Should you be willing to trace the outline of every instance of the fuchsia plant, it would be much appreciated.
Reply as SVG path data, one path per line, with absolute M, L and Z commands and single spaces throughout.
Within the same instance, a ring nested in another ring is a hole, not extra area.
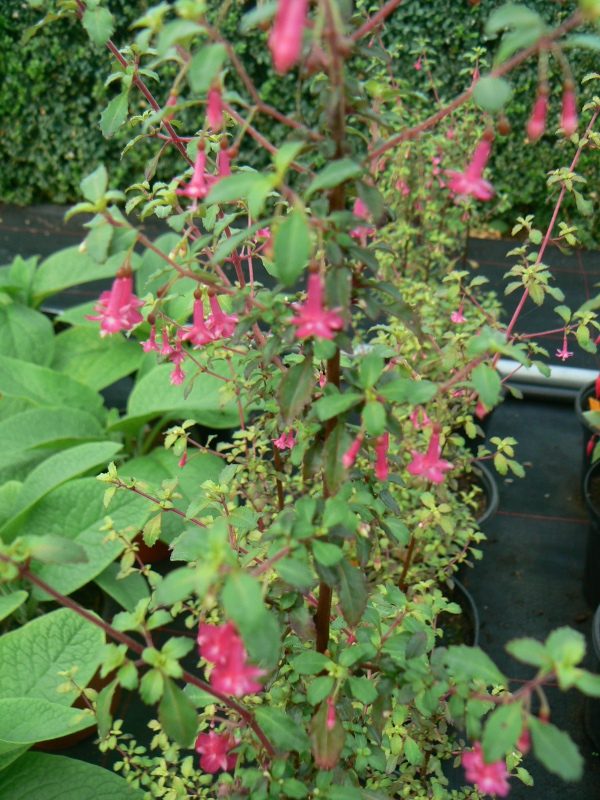
M 406 202 L 415 221 L 426 218 L 429 200 L 441 192 L 462 233 L 476 202 L 490 202 L 496 193 L 488 178 L 498 106 L 481 87 L 506 94 L 504 77 L 533 55 L 546 59 L 591 12 L 581 9 L 553 30 L 535 15 L 534 37 L 482 78 L 478 70 L 462 95 L 407 126 L 401 91 L 376 53 L 362 66 L 400 0 L 387 0 L 371 16 L 338 0 L 279 0 L 248 13 L 242 27 L 261 26 L 276 74 L 290 73 L 318 105 L 318 128 L 265 103 L 214 14 L 199 0 L 159 5 L 137 22 L 135 47 L 121 50 L 109 37 L 112 17 L 99 2 L 76 1 L 77 17 L 118 61 L 121 104 L 139 89 L 150 109 L 138 119 L 145 137 L 182 155 L 184 173 L 131 186 L 125 210 L 167 219 L 171 233 L 154 243 L 116 207 L 123 197 L 110 189 L 102 167 L 83 181 L 84 205 L 112 247 L 124 246 L 123 266 L 94 308 L 101 335 L 137 339 L 146 361 L 128 413 L 113 429 L 138 449 L 131 464 L 119 454 L 103 475 L 106 542 L 120 542 L 121 567 L 115 582 L 135 575 L 145 586 L 140 600 L 107 623 L 38 576 L 29 561 L 45 555 L 18 538 L 0 552 L 3 580 L 29 582 L 110 638 L 101 669 L 111 683 L 89 702 L 99 721 L 101 747 L 118 752 L 123 776 L 150 796 L 352 799 L 449 796 L 442 764 L 460 752 L 468 786 L 456 796 L 507 795 L 531 735 L 533 754 L 567 781 L 582 774 L 576 747 L 549 720 L 542 686 L 550 682 L 597 693 L 599 680 L 579 667 L 585 647 L 577 632 L 560 628 L 542 644 L 525 638 L 509 644 L 510 652 L 534 671 L 516 690 L 481 649 L 466 644 L 445 648 L 441 618 L 458 610 L 448 598 L 448 580 L 482 537 L 458 482 L 472 467 L 463 434 L 475 436 L 477 414 L 501 402 L 502 382 L 494 367 L 502 354 L 528 366 L 538 355 L 533 335 L 519 333 L 518 322 L 525 303 L 558 296 L 542 258 L 550 243 L 568 241 L 556 222 L 571 181 L 558 171 L 551 183 L 559 188 L 552 220 L 544 235 L 526 217 L 515 228 L 527 241 L 516 249 L 509 291 L 520 291 L 513 316 L 505 326 L 471 274 L 443 250 L 444 271 L 408 274 L 392 231 Z M 144 703 L 158 707 L 152 759 L 112 719 L 109 702 L 118 685 L 139 692 Z M 201 423 L 237 429 L 226 441 L 200 440 L 192 419 L 169 429 L 175 409 L 134 413 L 149 375 Z M 416 151 L 437 124 L 448 124 L 444 143 L 428 152 L 418 204 L 394 154 L 406 142 Z M 595 314 L 561 307 L 564 360 L 570 335 L 591 350 Z M 140 532 L 149 547 L 164 535 L 173 551 L 165 576 L 143 563 L 134 537 Z M 178 73 L 161 110 L 149 82 L 166 61 Z M 166 454 L 156 446 L 161 434 L 182 478 L 138 479 L 136 465 L 155 475 Z M 567 138 L 578 128 L 574 86 L 567 79 L 560 127 Z M 543 135 L 547 108 L 545 85 L 541 85 L 528 129 L 531 142 Z M 116 493 L 144 506 L 134 525 L 114 521 Z M 495 453 L 482 449 L 479 454 L 522 475 L 509 441 L 500 441 Z M 572 173 L 590 139 L 600 109 L 593 102 L 585 111 L 589 120 L 570 164 Z M 270 165 L 255 171 L 239 155 L 246 144 L 268 155 Z M 198 113 L 186 136 L 173 97 Z M 473 97 L 472 122 L 462 130 L 459 117 Z M 499 16 L 492 32 L 520 26 Z M 103 126 L 120 125 L 118 115 L 104 113 Z M 138 266 L 136 244 L 154 269 Z M 273 141 L 272 120 L 286 132 Z M 547 754 L 565 752 L 558 764 Z

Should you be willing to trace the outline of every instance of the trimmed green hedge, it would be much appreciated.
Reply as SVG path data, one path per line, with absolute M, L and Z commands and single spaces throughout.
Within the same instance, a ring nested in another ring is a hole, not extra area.
M 69 21 L 56 22 L 23 45 L 19 44 L 24 30 L 39 18 L 40 12 L 30 9 L 24 0 L 3 0 L 0 9 L 0 141 L 0 200 L 24 204 L 43 202 L 67 203 L 77 199 L 79 179 L 103 160 L 111 165 L 111 182 L 124 186 L 136 180 L 153 150 L 143 145 L 134 149 L 121 161 L 120 152 L 129 135 L 125 132 L 107 142 L 98 129 L 99 111 L 107 101 L 103 81 L 112 68 L 106 50 L 92 46 L 81 26 Z M 483 26 L 491 10 L 501 4 L 496 0 L 483 0 L 474 7 L 466 0 L 449 4 L 447 0 L 405 0 L 391 19 L 384 35 L 395 53 L 393 68 L 426 94 L 430 91 L 426 71 L 412 67 L 422 47 L 427 54 L 440 95 L 447 100 L 467 85 L 471 68 L 465 54 L 478 45 L 496 46 L 484 39 Z M 524 127 L 534 98 L 537 68 L 533 61 L 511 78 L 516 91 L 507 111 L 514 132 L 496 143 L 493 168 L 494 182 L 501 193 L 510 190 L 512 209 L 497 204 L 493 213 L 507 227 L 518 213 L 544 212 L 546 172 L 569 162 L 573 146 L 557 143 L 550 135 L 533 147 L 525 143 Z M 267 100 L 283 110 L 296 108 L 295 76 L 275 77 L 268 68 L 269 58 L 265 34 L 258 31 L 249 38 L 239 38 L 239 51 Z M 128 42 L 128 24 L 153 3 L 144 0 L 106 0 L 118 21 L 116 42 Z M 553 0 L 530 0 L 529 4 L 554 23 L 572 12 L 578 3 Z M 581 52 L 571 55 L 572 66 L 578 78 L 597 68 L 597 53 Z M 255 3 L 234 1 L 227 21 L 228 33 L 234 41 L 240 14 Z M 580 165 L 593 188 L 600 180 L 600 161 L 591 154 Z M 560 77 L 553 84 L 551 124 L 557 122 L 560 105 Z M 173 153 L 160 166 L 164 176 L 177 162 Z M 381 4 L 363 0 L 361 4 L 376 10 Z M 277 140 L 278 130 L 274 125 L 271 138 Z M 595 236 L 600 240 L 600 221 Z

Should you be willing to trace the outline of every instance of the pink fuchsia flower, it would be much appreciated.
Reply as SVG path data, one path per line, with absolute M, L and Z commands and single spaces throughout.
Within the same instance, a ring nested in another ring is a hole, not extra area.
M 412 461 L 408 464 L 407 469 L 409 473 L 415 476 L 420 476 L 434 483 L 442 483 L 445 479 L 444 473 L 453 467 L 452 463 L 440 458 L 441 449 L 439 439 L 439 429 L 434 426 L 430 439 L 427 452 L 425 454 L 412 450 Z
M 261 691 L 264 687 L 255 679 L 266 675 L 265 670 L 249 665 L 246 660 L 246 655 L 245 651 L 231 653 L 226 662 L 217 664 L 210 675 L 210 684 L 217 691 L 236 697 L 240 697 Z
M 556 357 L 562 359 L 560 360 L 565 361 L 574 355 L 572 351 L 568 351 L 567 346 L 567 337 L 565 332 L 563 337 L 563 341 L 562 348 L 558 348 L 555 353 Z
M 373 226 L 359 225 L 351 231 L 351 236 L 354 238 L 359 239 L 363 247 L 366 246 L 367 241 L 367 237 L 373 234 L 375 230 Z M 360 219 L 366 220 L 370 219 L 370 214 L 367 206 L 360 198 L 356 198 L 353 208 L 353 214 Z
M 274 23 L 269 38 L 269 44 L 275 68 L 279 73 L 284 73 L 294 66 L 301 56 L 303 34 L 306 23 L 308 0 L 279 0 Z
M 197 642 L 200 656 L 213 664 L 224 664 L 233 653 L 246 655 L 243 642 L 233 622 L 228 622 L 221 625 L 213 625 L 201 622 L 198 629 Z
M 386 481 L 389 474 L 388 456 L 389 442 L 389 433 L 385 433 L 377 438 L 375 445 L 376 462 L 375 467 L 375 474 L 377 479 L 381 481 Z
M 227 147 L 225 141 L 225 147 L 222 146 L 217 156 L 217 170 L 219 178 L 229 177 L 231 174 L 231 155 L 229 150 Z
M 208 194 L 211 177 L 206 174 L 206 153 L 203 145 L 199 145 L 197 154 L 194 165 L 193 175 L 189 183 L 182 189 L 176 189 L 177 195 L 185 196 L 196 201 L 204 198 Z
M 517 748 L 522 754 L 526 755 L 530 751 L 531 745 L 531 739 L 529 731 L 525 728 L 524 728 L 517 742 Z
M 464 304 L 462 301 L 458 309 L 458 310 L 453 311 L 450 316 L 451 321 L 455 324 L 462 324 L 467 321 L 463 314 Z
M 483 794 L 502 797 L 506 797 L 509 793 L 508 773 L 505 761 L 500 760 L 487 765 L 484 760 L 481 744 L 476 742 L 473 749 L 462 754 L 462 764 L 464 768 L 467 781 L 474 784 L 479 791 Z
M 185 373 L 182 368 L 180 364 L 176 364 L 173 370 L 170 374 L 170 384 L 174 386 L 178 386 L 182 384 L 185 378 Z
M 565 136 L 570 137 L 577 131 L 578 125 L 578 120 L 575 91 L 571 82 L 565 83 L 562 101 L 562 108 L 560 125 L 563 131 Z
M 217 85 L 213 85 L 208 92 L 207 103 L 207 120 L 208 126 L 213 132 L 217 132 L 223 127 L 223 106 L 221 88 Z
M 540 91 L 537 97 L 530 117 L 527 124 L 527 135 L 530 141 L 534 142 L 538 140 L 545 132 L 548 107 L 548 95 L 547 91 Z
M 122 331 L 129 331 L 142 322 L 143 318 L 138 310 L 144 303 L 133 294 L 133 278 L 130 270 L 122 270 L 117 275 L 110 290 L 103 292 L 94 308 L 96 315 L 86 315 L 86 319 L 100 322 L 100 335 L 104 337 Z
M 408 184 L 402 179 L 398 179 L 395 184 L 395 188 L 402 193 L 402 195 L 406 197 L 410 194 L 410 188 Z
M 181 468 L 185 467 L 185 466 L 187 462 L 188 455 L 187 454 L 187 450 L 184 450 L 184 451 L 177 465 Z
M 154 324 L 152 324 L 150 332 L 149 338 L 141 343 L 144 352 L 150 352 L 152 351 L 159 352 L 160 349 L 158 344 L 156 341 L 156 328 Z
M 414 61 L 413 67 L 416 71 L 420 71 L 422 68 L 422 58 L 421 54 L 415 62 Z
M 488 415 L 489 411 L 486 407 L 481 400 L 478 400 L 475 410 L 475 416 L 480 420 L 482 420 Z
M 215 338 L 213 334 L 208 328 L 204 316 L 204 306 L 202 298 L 196 297 L 194 301 L 193 314 L 193 324 L 190 326 L 184 326 L 180 335 L 181 341 L 190 341 L 195 348 L 199 348 L 213 341 Z
M 431 421 L 423 407 L 417 406 L 411 413 L 409 417 L 414 429 L 417 430 L 422 429 L 431 425 Z
M 221 309 L 217 295 L 209 295 L 209 302 L 212 313 L 206 320 L 206 326 L 211 333 L 214 339 L 229 338 L 234 334 L 238 320 L 237 316 L 233 314 L 227 314 Z
M 195 743 L 195 750 L 200 756 L 200 768 L 206 772 L 214 774 L 219 771 L 225 771 L 232 770 L 235 766 L 238 755 L 230 753 L 231 749 L 236 746 L 236 742 L 227 734 L 221 734 L 211 731 L 212 732 L 199 734 Z
M 491 183 L 483 179 L 482 175 L 491 154 L 491 141 L 488 136 L 484 136 L 477 145 L 471 161 L 464 172 L 448 171 L 449 185 L 450 190 L 459 197 L 466 196 L 471 196 L 478 200 L 487 201 L 494 197 L 495 191 Z
M 320 372 L 318 376 L 318 384 L 320 388 L 324 388 L 327 384 L 327 377 L 326 373 Z
M 290 449 L 295 446 L 296 442 L 293 431 L 283 432 L 278 438 L 273 440 L 273 444 L 277 449 L 282 450 Z
M 342 319 L 335 310 L 327 310 L 323 305 L 324 284 L 319 273 L 315 272 L 309 274 L 306 302 L 302 304 L 296 303 L 291 306 L 297 314 L 289 322 L 297 327 L 296 338 L 303 339 L 311 337 L 330 340 L 334 338 L 336 332 L 342 328 L 344 323 Z
M 345 469 L 350 469 L 354 464 L 361 448 L 364 437 L 364 433 L 360 432 L 359 433 L 346 452 L 342 455 L 342 464 Z

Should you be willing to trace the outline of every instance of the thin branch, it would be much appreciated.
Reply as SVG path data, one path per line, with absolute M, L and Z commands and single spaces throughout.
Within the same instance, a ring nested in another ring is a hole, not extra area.
M 370 18 L 354 32 L 350 38 L 354 42 L 358 41 L 376 28 L 390 16 L 401 4 L 403 0 L 388 0 L 380 10 Z

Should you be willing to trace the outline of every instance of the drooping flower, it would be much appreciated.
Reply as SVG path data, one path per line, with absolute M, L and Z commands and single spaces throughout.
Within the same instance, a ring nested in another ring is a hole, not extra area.
M 406 197 L 410 194 L 410 188 L 407 182 L 400 178 L 396 181 L 395 186 L 396 190 L 401 191 L 402 195 Z
M 423 56 L 419 55 L 418 59 L 414 62 L 413 67 L 416 71 L 420 71 L 422 68 L 422 57 Z
M 265 671 L 247 663 L 245 650 L 241 653 L 234 651 L 229 657 L 226 662 L 217 664 L 210 675 L 210 683 L 213 688 L 225 694 L 236 697 L 240 697 L 261 691 L 263 686 L 255 679 L 265 675 Z
M 562 359 L 560 360 L 565 361 L 574 355 L 573 351 L 568 351 L 567 344 L 567 337 L 566 332 L 563 337 L 563 341 L 562 348 L 558 348 L 555 353 L 556 357 Z
M 217 170 L 219 178 L 227 177 L 231 175 L 231 156 L 228 148 L 222 146 L 217 155 Z
M 160 348 L 156 340 L 156 328 L 154 324 L 151 327 L 149 338 L 141 343 L 144 352 L 150 352 L 152 351 L 159 352 Z
M 467 321 L 463 313 L 464 308 L 464 304 L 465 303 L 461 302 L 459 308 L 451 313 L 450 317 L 451 321 L 455 324 L 462 324 Z
M 491 141 L 488 135 L 484 135 L 477 146 L 471 160 L 464 172 L 448 171 L 449 187 L 458 197 L 471 196 L 479 200 L 486 201 L 491 199 L 495 193 L 494 186 L 482 177 L 491 153 Z
M 204 306 L 202 298 L 196 297 L 194 301 L 193 312 L 193 324 L 190 326 L 184 326 L 180 335 L 181 341 L 190 341 L 195 348 L 199 348 L 211 342 L 216 338 L 208 328 L 204 316 Z
M 181 468 L 185 467 L 187 460 L 188 456 L 187 455 L 187 450 L 184 450 L 184 451 L 177 465 Z
M 546 126 L 546 120 L 548 108 L 548 92 L 541 89 L 538 94 L 532 110 L 532 112 L 527 124 L 527 135 L 530 141 L 535 142 L 544 134 Z
M 324 388 L 327 384 L 327 377 L 326 373 L 322 372 L 320 372 L 318 376 L 318 384 L 320 388 Z
M 274 23 L 269 38 L 269 44 L 275 68 L 279 73 L 284 73 L 294 66 L 301 56 L 303 34 L 306 23 L 308 0 L 279 0 Z
M 375 474 L 378 480 L 383 481 L 387 480 L 389 473 L 388 457 L 387 459 L 389 444 L 389 433 L 387 432 L 377 438 L 375 445 L 376 460 L 375 469 Z
M 439 439 L 439 429 L 434 425 L 429 443 L 427 452 L 423 454 L 413 450 L 412 453 L 412 459 L 407 468 L 408 472 L 415 476 L 420 476 L 434 483 L 442 483 L 445 478 L 444 473 L 453 467 L 452 463 L 440 458 L 441 449 Z
M 203 146 L 199 146 L 194 165 L 193 175 L 189 183 L 184 188 L 175 190 L 178 195 L 185 196 L 196 201 L 204 198 L 208 194 L 209 186 L 209 177 L 206 173 L 206 153 Z
M 409 418 L 415 430 L 419 430 L 428 426 L 431 425 L 431 421 L 427 414 L 425 410 L 422 406 L 416 406 L 410 414 Z
M 233 622 L 230 621 L 221 625 L 213 625 L 205 623 L 200 623 L 197 638 L 200 656 L 213 664 L 224 664 L 232 653 L 245 653 L 244 645 Z
M 162 345 L 160 349 L 160 354 L 165 356 L 169 356 L 173 353 L 173 349 L 170 344 L 168 332 L 165 327 L 162 332 Z
M 86 319 L 100 322 L 100 333 L 102 337 L 122 331 L 129 331 L 142 322 L 143 318 L 138 309 L 144 304 L 133 292 L 133 278 L 130 270 L 124 269 L 117 274 L 110 290 L 102 293 L 98 301 L 94 307 L 95 315 L 86 315 Z
M 174 386 L 178 386 L 182 384 L 185 378 L 185 373 L 182 368 L 180 364 L 176 364 L 173 370 L 170 374 L 170 384 Z
M 295 446 L 296 442 L 293 431 L 283 432 L 278 438 L 273 440 L 273 444 L 277 449 L 282 450 L 290 449 Z
M 367 241 L 367 237 L 373 234 L 375 230 L 373 226 L 365 225 L 359 225 L 349 232 L 353 238 L 359 239 L 363 247 L 366 246 Z M 360 219 L 365 220 L 370 220 L 370 213 L 368 208 L 361 198 L 356 198 L 353 207 L 353 214 Z
M 308 279 L 307 298 L 304 304 L 294 303 L 292 307 L 297 315 L 291 318 L 290 322 L 297 327 L 296 338 L 302 339 L 312 337 L 330 340 L 334 338 L 336 332 L 342 328 L 344 323 L 342 319 L 335 310 L 327 310 L 323 305 L 324 286 L 320 274 L 316 272 L 311 272 Z
M 481 793 L 494 796 L 505 797 L 509 794 L 510 788 L 508 781 L 508 773 L 505 761 L 500 760 L 487 765 L 484 760 L 481 744 L 477 742 L 471 751 L 462 754 L 462 764 L 464 768 L 467 781 L 474 784 Z
M 219 85 L 215 84 L 209 89 L 207 99 L 207 120 L 208 126 L 213 132 L 217 132 L 223 127 L 223 105 L 221 89 Z
M 517 748 L 522 754 L 526 755 L 530 751 L 531 745 L 531 737 L 529 731 L 524 727 L 517 742 Z
M 230 753 L 231 749 L 236 746 L 236 742 L 227 734 L 219 734 L 211 730 L 209 733 L 202 733 L 198 735 L 195 744 L 195 750 L 200 756 L 200 765 L 201 769 L 208 773 L 215 773 L 221 771 L 227 771 L 234 768 L 238 755 Z
M 359 433 L 346 452 L 342 455 L 342 463 L 345 469 L 350 469 L 354 464 L 361 448 L 364 437 L 364 433 L 360 432 Z
M 578 120 L 576 98 L 572 83 L 566 81 L 562 99 L 562 108 L 560 125 L 563 131 L 565 136 L 570 137 L 577 131 L 578 125 Z
M 206 320 L 206 325 L 214 339 L 229 338 L 234 334 L 238 319 L 237 315 L 231 314 L 227 314 L 221 309 L 217 295 L 209 295 L 209 302 L 212 313 Z

